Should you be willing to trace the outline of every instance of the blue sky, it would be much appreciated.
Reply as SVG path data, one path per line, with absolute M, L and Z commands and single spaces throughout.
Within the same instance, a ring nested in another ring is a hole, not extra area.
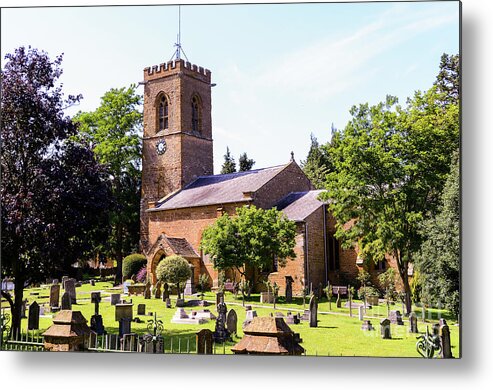
M 329 140 L 331 124 L 342 129 L 350 118 L 349 111 L 352 105 L 366 102 L 375 103 L 384 100 L 387 94 L 397 95 L 402 103 L 417 90 L 424 90 L 431 86 L 437 73 L 441 53 L 456 54 L 459 50 L 459 4 L 456 0 L 418 3 L 354 3 L 227 5 L 186 5 L 181 7 L 182 46 L 190 62 L 211 69 L 213 82 L 217 84 L 213 89 L 213 127 L 215 171 L 219 171 L 227 145 L 236 158 L 244 151 L 257 162 L 255 168 L 281 164 L 288 161 L 292 149 L 298 162 L 306 157 L 313 132 L 321 143 Z M 178 29 L 178 10 L 177 6 L 160 6 L 82 7 L 1 9 L 1 42 L 2 58 L 17 47 L 30 45 L 48 52 L 52 57 L 64 52 L 62 83 L 66 94 L 83 93 L 82 104 L 68 112 L 93 110 L 98 106 L 100 97 L 112 87 L 122 87 L 143 80 L 143 68 L 167 61 L 172 57 Z

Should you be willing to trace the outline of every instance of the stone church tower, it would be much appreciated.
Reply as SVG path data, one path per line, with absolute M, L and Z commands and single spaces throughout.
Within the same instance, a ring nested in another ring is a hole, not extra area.
M 211 114 L 211 71 L 179 59 L 174 61 L 144 69 L 144 117 L 142 171 L 141 218 L 141 248 L 145 251 L 148 247 L 148 216 L 146 210 L 153 207 L 160 200 L 181 189 L 198 177 L 213 174 L 213 148 Z

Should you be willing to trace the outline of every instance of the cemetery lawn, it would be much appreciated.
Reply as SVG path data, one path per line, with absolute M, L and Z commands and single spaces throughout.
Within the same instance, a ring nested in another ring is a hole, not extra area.
M 302 340 L 301 345 L 306 351 L 306 355 L 331 356 L 369 356 L 392 357 L 420 357 L 416 351 L 416 334 L 408 333 L 408 322 L 405 317 L 403 326 L 391 325 L 392 340 L 381 340 L 379 321 L 386 316 L 387 310 L 385 305 L 374 306 L 372 310 L 368 310 L 366 319 L 370 319 L 375 331 L 364 331 L 360 329 L 361 323 L 358 318 L 358 309 L 352 309 L 353 316 L 349 317 L 349 309 L 344 307 L 336 308 L 335 299 L 331 306 L 330 314 L 328 301 L 322 299 L 319 305 L 318 328 L 310 328 L 308 322 L 290 326 L 294 332 L 299 333 Z M 165 347 L 167 351 L 177 353 L 195 349 L 195 332 L 204 328 L 214 331 L 215 321 L 200 325 L 174 324 L 170 322 L 176 310 L 174 303 L 176 296 L 171 297 L 173 309 L 166 309 L 165 304 L 161 299 L 146 299 L 142 296 L 127 297 L 122 294 L 122 299 L 132 299 L 134 306 L 134 318 L 139 317 L 142 323 L 131 322 L 132 331 L 144 335 L 147 331 L 147 321 L 154 317 L 147 316 L 148 312 L 157 313 L 158 319 L 162 320 L 164 325 Z M 109 298 L 110 293 L 121 293 L 122 289 L 114 288 L 110 282 L 97 282 L 94 287 L 87 283 L 77 288 L 77 303 L 71 309 L 81 312 L 88 322 L 94 313 L 94 304 L 90 303 L 90 291 L 101 291 L 102 300 L 100 310 L 106 331 L 114 334 L 118 334 L 118 323 L 115 319 L 115 308 L 110 305 Z M 419 333 L 425 333 L 427 325 L 431 329 L 432 324 L 437 322 L 438 317 L 446 318 L 450 328 L 453 357 L 459 357 L 459 329 L 446 310 L 428 310 L 426 322 L 421 321 L 421 308 L 416 308 Z M 271 313 L 280 312 L 286 315 L 287 311 L 302 312 L 304 308 L 301 297 L 290 304 L 279 302 L 274 309 L 272 304 L 259 303 L 258 293 L 245 303 L 253 306 L 259 316 L 270 316 Z M 240 294 L 236 300 L 233 294 L 227 292 L 224 297 L 229 310 L 234 308 L 238 315 L 238 335 L 224 345 L 216 345 L 216 354 L 231 353 L 231 347 L 237 343 L 243 335 L 241 325 L 246 318 Z M 42 286 L 38 288 L 25 289 L 24 295 L 30 303 L 34 301 L 47 308 L 49 303 L 49 286 Z M 52 312 L 40 317 L 40 335 L 52 325 Z M 212 303 L 207 308 L 216 315 L 215 294 L 208 292 L 204 298 Z M 137 306 L 140 302 L 146 305 L 145 316 L 137 316 Z M 205 309 L 201 307 L 186 307 L 186 311 Z M 27 318 L 22 321 L 22 329 L 27 329 Z M 401 310 L 400 304 L 390 309 Z M 2 302 L 2 307 L 9 307 L 6 303 Z M 347 302 L 343 299 L 343 306 Z

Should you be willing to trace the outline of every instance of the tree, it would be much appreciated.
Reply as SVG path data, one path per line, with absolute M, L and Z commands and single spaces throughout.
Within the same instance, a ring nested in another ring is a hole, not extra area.
M 191 271 L 190 266 L 187 260 L 181 256 L 177 255 L 171 255 L 162 260 L 158 265 L 156 269 L 156 275 L 158 280 L 164 283 L 173 284 L 177 286 L 178 294 L 178 299 L 182 298 L 181 297 L 181 293 L 180 284 L 185 283 L 192 275 Z
M 416 261 L 419 272 L 424 300 L 429 303 L 441 302 L 455 315 L 459 315 L 460 301 L 460 189 L 459 158 L 457 152 L 451 165 L 450 173 L 447 179 L 441 199 L 440 209 L 436 217 L 425 222 L 423 235 L 426 237 Z
M 256 162 L 252 159 L 249 159 L 246 152 L 244 152 L 244 153 L 240 155 L 239 162 L 239 170 L 240 172 L 245 171 L 250 171 L 255 163 Z
M 92 147 L 99 162 L 106 166 L 114 200 L 113 206 L 110 211 L 110 223 L 107 227 L 109 239 L 105 247 L 99 249 L 105 256 L 116 258 L 117 266 L 115 283 L 122 283 L 122 266 L 124 254 L 138 250 L 139 230 L 140 219 L 139 214 L 141 179 L 140 161 L 141 157 L 141 140 L 139 133 L 142 127 L 142 115 L 140 111 L 141 97 L 136 94 L 136 86 L 132 84 L 129 88 L 112 89 L 105 93 L 101 99 L 101 104 L 94 112 L 79 112 L 74 119 L 81 127 L 76 139 L 85 141 Z
M 224 154 L 224 162 L 222 166 L 221 173 L 221 174 L 225 174 L 232 173 L 236 172 L 236 164 L 234 158 L 235 157 L 232 157 L 228 146 L 227 149 L 225 156 Z
M 76 133 L 76 126 L 63 112 L 64 108 L 78 102 L 82 96 L 70 96 L 64 99 L 61 87 L 57 83 L 62 71 L 61 67 L 62 55 L 51 61 L 47 53 L 30 48 L 21 47 L 5 57 L 7 61 L 1 75 L 2 98 L 1 103 L 2 118 L 1 129 L 1 210 L 2 276 L 9 276 L 15 279 L 14 298 L 6 291 L 0 292 L 11 306 L 12 320 L 11 330 L 14 334 L 20 332 L 21 310 L 24 287 L 29 284 L 39 282 L 52 275 L 65 273 L 73 262 L 82 257 L 91 249 L 86 238 L 91 236 L 95 226 L 106 224 L 110 194 L 104 168 L 97 163 L 91 150 L 84 145 L 73 142 L 68 138 Z
M 460 59 L 459 55 L 448 55 L 444 53 L 441 58 L 438 75 L 434 84 L 437 88 L 437 93 L 445 95 L 441 99 L 441 104 L 458 104 L 460 96 Z
M 370 107 L 367 103 L 351 109 L 352 118 L 344 130 L 334 134 L 333 146 L 330 150 L 334 171 L 328 174 L 326 199 L 331 199 L 330 207 L 337 221 L 336 237 L 342 240 L 345 247 L 357 244 L 362 257 L 367 261 L 379 262 L 387 252 L 395 257 L 403 285 L 407 313 L 411 311 L 411 294 L 408 276 L 408 267 L 422 243 L 421 223 L 427 218 L 436 213 L 453 151 L 459 147 L 459 110 L 456 104 L 443 105 L 438 103 L 446 97 L 433 87 L 425 93 L 418 92 L 408 102 L 408 107 L 404 109 L 397 105 L 397 98 L 388 96 L 386 102 Z
M 311 145 L 306 160 L 301 162 L 301 167 L 316 189 L 323 189 L 325 184 L 326 176 L 330 169 L 330 164 L 327 149 L 330 145 L 330 144 L 323 146 L 319 145 L 317 138 L 311 133 Z
M 296 231 L 296 225 L 293 221 L 289 221 L 282 213 L 274 208 L 267 210 L 261 209 L 252 205 L 236 208 L 236 216 L 223 215 L 216 220 L 214 224 L 205 229 L 202 235 L 201 246 L 202 251 L 211 257 L 215 268 L 221 270 L 233 269 L 239 272 L 244 280 L 248 280 L 247 268 L 252 268 L 260 270 L 269 270 L 276 258 L 280 267 L 286 266 L 287 259 L 295 256 L 294 250 Z M 250 285 L 255 286 L 254 279 Z

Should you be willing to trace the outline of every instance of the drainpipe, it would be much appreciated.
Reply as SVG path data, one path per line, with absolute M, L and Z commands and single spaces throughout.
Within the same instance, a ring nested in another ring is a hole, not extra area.
M 326 218 L 327 214 L 326 210 L 326 206 L 325 202 L 322 206 L 323 210 L 323 230 L 324 250 L 324 260 L 325 268 L 326 284 L 327 284 L 329 279 L 328 270 L 328 266 L 327 245 L 327 239 Z
M 302 221 L 304 222 L 304 232 L 305 240 L 304 244 L 305 262 L 305 283 L 304 287 L 305 289 L 310 286 L 309 265 L 309 261 L 308 257 L 309 253 L 308 250 L 308 232 L 307 225 L 306 221 Z

